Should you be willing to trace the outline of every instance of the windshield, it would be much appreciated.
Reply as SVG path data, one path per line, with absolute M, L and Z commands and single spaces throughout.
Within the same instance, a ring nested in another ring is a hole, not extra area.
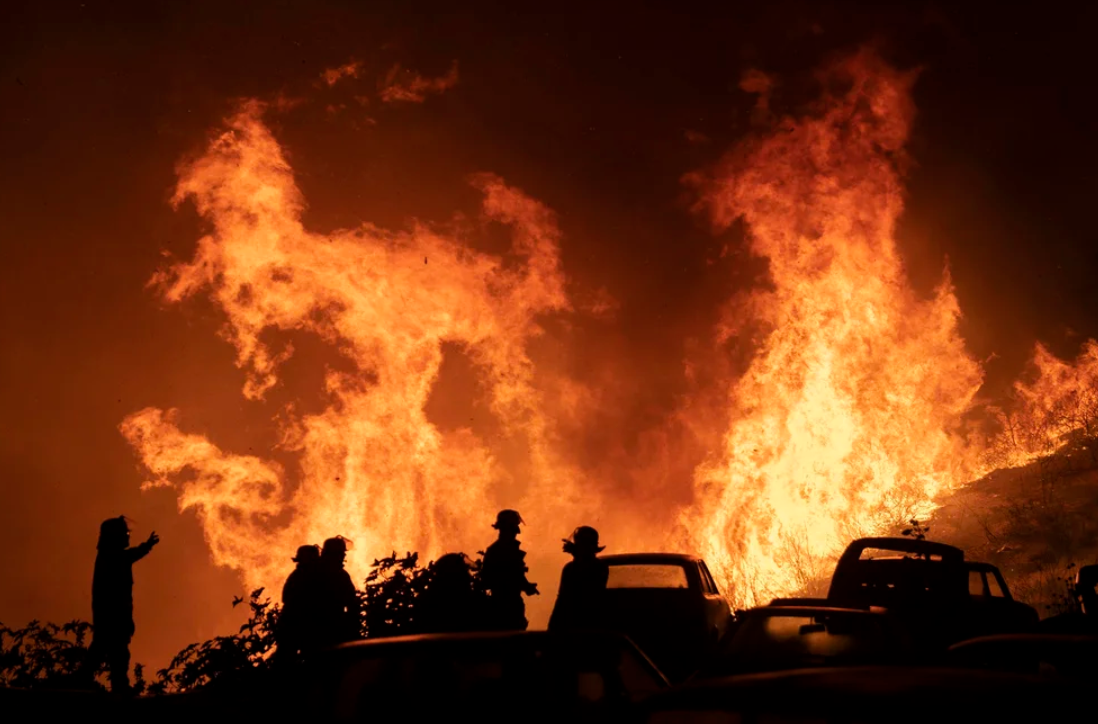
M 968 587 L 967 572 L 963 567 L 924 560 L 897 558 L 858 561 L 847 568 L 841 578 L 837 577 L 832 583 L 833 595 L 844 597 L 852 597 L 863 603 L 890 606 L 926 598 L 943 599 L 966 596 Z
M 609 575 L 607 587 L 611 589 L 634 589 L 638 588 L 649 589 L 683 589 L 688 588 L 688 581 L 685 568 L 680 564 L 646 563 L 648 564 L 635 564 L 613 565 L 609 566 Z

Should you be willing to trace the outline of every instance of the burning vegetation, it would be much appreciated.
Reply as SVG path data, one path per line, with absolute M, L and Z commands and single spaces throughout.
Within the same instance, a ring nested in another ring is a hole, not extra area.
M 721 397 L 725 427 L 708 431 L 720 443 L 698 462 L 692 479 L 667 480 L 659 469 L 637 469 L 630 497 L 604 500 L 560 430 L 558 417 L 584 415 L 583 390 L 556 370 L 541 369 L 529 350 L 548 314 L 576 313 L 560 258 L 562 237 L 553 211 L 493 174 L 470 179 L 482 195 L 482 222 L 508 228 L 511 247 L 504 255 L 478 251 L 463 232 L 446 233 L 424 224 L 399 232 L 370 225 L 320 234 L 302 224 L 305 202 L 283 148 L 264 121 L 265 105 L 245 103 L 199 157 L 181 167 L 173 203 L 192 202 L 209 229 L 191 259 L 159 271 L 150 282 L 170 304 L 208 293 L 227 318 L 226 334 L 248 379 L 241 393 L 248 401 L 264 401 L 294 349 L 270 332 L 315 334 L 342 358 L 324 377 L 325 409 L 312 414 L 279 409 L 280 452 L 297 455 L 291 470 L 266 457 L 235 453 L 187 427 L 186 411 L 145 409 L 127 416 L 120 428 L 151 475 L 146 485 L 177 488 L 180 508 L 198 513 L 215 563 L 237 569 L 250 588 L 275 587 L 288 573 L 288 550 L 339 531 L 357 542 L 347 566 L 359 581 L 378 552 L 413 549 L 429 560 L 449 551 L 475 551 L 493 512 L 503 506 L 538 511 L 528 547 L 549 546 L 584 518 L 598 520 L 608 539 L 654 549 L 686 549 L 704 556 L 733 602 L 740 607 L 806 588 L 827 574 L 850 538 L 893 530 L 897 524 L 932 514 L 957 490 L 997 468 L 1025 465 L 1059 450 L 1078 429 L 1090 435 L 1098 348 L 1092 343 L 1074 366 L 1037 349 L 1034 379 L 1017 386 L 1017 400 L 982 416 L 1002 429 L 992 434 L 968 425 L 984 375 L 957 330 L 961 312 L 947 273 L 930 299 L 912 291 L 896 244 L 894 228 L 903 210 L 904 147 L 915 113 L 910 91 L 916 74 L 893 69 L 868 50 L 828 67 L 819 77 L 824 92 L 813 111 L 740 143 L 712 168 L 687 177 L 719 234 L 742 220 L 751 251 L 769 264 L 769 285 L 734 299 L 715 334 L 711 356 L 725 354 L 729 342 L 753 346 L 746 372 L 705 392 Z M 441 430 L 425 412 L 448 345 L 460 348 L 475 366 L 499 433 L 490 439 L 467 428 Z M 644 499 L 668 490 L 681 491 L 685 506 Z M 411 86 L 420 94 L 454 84 L 456 69 L 436 86 Z M 677 418 L 693 415 L 687 403 Z

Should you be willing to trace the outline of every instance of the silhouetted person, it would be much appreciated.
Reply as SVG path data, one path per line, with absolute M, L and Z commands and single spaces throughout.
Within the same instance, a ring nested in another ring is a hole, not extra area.
M 322 585 L 321 578 L 321 551 L 318 545 L 302 545 L 292 560 L 298 564 L 287 578 L 282 593 L 282 608 L 278 621 L 276 636 L 276 653 L 280 663 L 286 663 L 302 655 L 307 655 L 317 647 L 319 638 L 319 623 L 322 611 L 321 606 Z
M 1078 569 L 1072 591 L 1078 610 L 1060 614 L 1041 621 L 1038 625 L 1040 633 L 1074 635 L 1098 635 L 1098 565 L 1089 565 Z
M 565 539 L 563 550 L 573 556 L 573 560 L 563 567 L 557 598 L 548 626 L 549 630 L 601 628 L 605 624 L 604 597 L 609 576 L 609 566 L 596 555 L 605 548 L 599 545 L 599 534 L 593 527 L 581 526 L 574 531 L 570 539 Z
M 528 568 L 525 563 L 526 553 L 521 550 L 517 537 L 524 522 L 518 512 L 513 510 L 502 510 L 493 525 L 499 532 L 499 538 L 488 547 L 484 554 L 482 570 L 482 582 L 490 594 L 489 605 L 492 628 L 503 630 L 526 630 L 528 623 L 525 614 L 525 605 L 522 595 L 538 595 L 537 585 L 527 580 Z
M 478 631 L 482 629 L 484 613 L 480 604 L 481 600 L 474 590 L 474 582 L 465 555 L 458 553 L 442 555 L 431 567 L 428 585 L 417 601 L 416 628 L 420 633 L 450 633 Z
M 318 642 L 319 646 L 330 646 L 359 638 L 360 623 L 359 618 L 360 606 L 356 588 L 350 576 L 344 568 L 348 541 L 340 535 L 324 541 L 319 561 Z
M 124 693 L 130 691 L 129 672 L 130 656 L 129 645 L 135 630 L 133 615 L 133 585 L 132 564 L 147 555 L 160 540 L 154 531 L 144 543 L 131 548 L 129 524 L 122 515 L 105 521 L 101 524 L 94 570 L 92 589 L 93 636 L 89 651 L 88 674 L 93 677 L 100 664 L 107 663 L 111 692 Z

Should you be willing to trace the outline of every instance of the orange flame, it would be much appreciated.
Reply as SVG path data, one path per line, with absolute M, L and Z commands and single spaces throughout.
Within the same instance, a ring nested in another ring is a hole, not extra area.
M 1098 435 L 1098 341 L 1089 339 L 1074 362 L 1069 363 L 1055 357 L 1041 344 L 1037 345 L 1030 365 L 1035 373 L 1031 381 L 1015 382 L 1012 403 L 1008 409 L 996 411 L 1004 430 L 989 453 L 993 466 L 1003 468 L 1025 465 L 1043 456 L 1055 454 L 1080 436 L 1092 439 Z
M 178 302 L 207 288 L 228 317 L 228 335 L 247 374 L 244 397 L 258 401 L 278 382 L 278 366 L 292 354 L 292 348 L 272 349 L 261 337 L 266 330 L 303 330 L 320 336 L 354 364 L 355 374 L 328 371 L 324 385 L 331 404 L 320 414 L 297 416 L 290 410 L 282 447 L 298 453 L 301 467 L 296 489 L 280 466 L 259 458 L 225 453 L 200 435 L 181 432 L 172 413 L 150 408 L 128 416 L 120 428 L 155 478 L 146 485 L 178 485 L 180 506 L 197 510 L 216 563 L 239 569 L 249 585 L 273 586 L 287 572 L 288 550 L 341 532 L 357 542 L 347 566 L 361 581 L 370 558 L 397 549 L 434 556 L 449 550 L 475 550 L 489 533 L 497 503 L 536 507 L 542 516 L 570 503 L 571 477 L 552 449 L 544 402 L 536 387 L 526 343 L 540 333 L 535 315 L 569 308 L 558 256 L 560 235 L 552 212 L 492 175 L 475 176 L 471 183 L 482 192 L 485 218 L 511 227 L 513 265 L 419 226 L 403 234 L 368 226 L 321 235 L 308 230 L 300 222 L 305 203 L 279 145 L 261 120 L 263 105 L 247 103 L 202 156 L 182 169 L 173 203 L 191 200 L 214 229 L 199 242 L 194 259 L 158 273 L 152 280 L 169 302 Z M 525 480 L 515 480 L 471 430 L 441 433 L 423 412 L 442 362 L 444 341 L 460 344 L 484 375 L 493 409 L 505 432 L 524 441 L 530 453 Z
M 910 93 L 915 74 L 894 71 L 866 51 L 833 66 L 821 79 L 833 92 L 806 118 L 785 120 L 772 134 L 740 144 L 712 173 L 691 176 L 719 231 L 743 219 L 752 252 L 768 260 L 771 289 L 754 293 L 723 321 L 718 341 L 758 326 L 765 335 L 748 370 L 726 391 L 731 422 L 719 446 L 693 474 L 694 504 L 680 510 L 666 504 L 673 453 L 664 449 L 650 468 L 625 471 L 638 486 L 628 503 L 602 507 L 592 486 L 580 488 L 578 467 L 557 438 L 609 398 L 535 366 L 527 347 L 541 332 L 538 315 L 571 310 L 559 257 L 560 234 L 552 211 L 491 175 L 474 176 L 485 219 L 510 226 L 513 242 L 508 260 L 474 251 L 459 239 L 418 225 L 403 233 L 370 226 L 324 235 L 302 224 L 305 202 L 280 146 L 262 121 L 263 104 L 246 103 L 200 158 L 182 168 L 173 204 L 191 201 L 213 230 L 199 241 L 194 259 L 159 272 L 150 282 L 173 304 L 207 290 L 229 319 L 227 335 L 247 376 L 244 396 L 258 402 L 279 382 L 279 367 L 294 351 L 265 343 L 268 330 L 315 333 L 351 363 L 353 372 L 326 372 L 327 408 L 313 415 L 284 411 L 282 449 L 296 453 L 300 470 L 288 471 L 272 460 L 226 452 L 201 435 L 183 432 L 177 411 L 148 408 L 126 417 L 120 428 L 153 476 L 145 485 L 178 487 L 180 509 L 198 512 L 215 563 L 236 568 L 251 587 L 278 585 L 297 546 L 341 533 L 357 541 L 347 565 L 360 581 L 371 558 L 395 550 L 415 550 L 428 557 L 480 547 L 497 508 L 517 506 L 532 523 L 527 547 L 534 562 L 580 522 L 598 522 L 616 549 L 681 545 L 706 557 L 735 604 L 746 607 L 803 588 L 826 574 L 848 540 L 933 512 L 940 496 L 987 472 L 986 449 L 969 443 L 960 424 L 982 382 L 982 369 L 966 351 L 957 328 L 960 311 L 947 274 L 930 300 L 918 297 L 908 285 L 893 233 L 903 205 L 900 167 L 914 109 Z M 1072 392 L 1098 383 L 1098 343 L 1091 343 L 1073 367 L 1037 348 L 1038 380 L 1018 386 L 1019 410 L 1007 420 L 1008 434 L 1030 430 L 997 464 L 1021 464 L 1063 442 L 1065 430 L 1090 423 L 1098 403 Z M 445 343 L 459 344 L 480 371 L 499 428 L 523 453 L 511 455 L 466 429 L 441 431 L 424 412 L 440 371 Z M 689 404 L 674 419 L 692 426 L 721 429 Z M 746 87 L 765 94 L 771 84 L 755 73 Z M 685 537 L 656 524 L 670 518 L 687 529 Z M 416 94 L 443 89 L 439 86 L 412 86 Z
M 732 387 L 729 402 L 734 414 L 721 451 L 696 471 L 697 506 L 683 514 L 700 550 L 717 570 L 737 605 L 754 605 L 801 588 L 828 571 L 850 538 L 883 530 L 914 515 L 922 517 L 933 509 L 935 496 L 971 478 L 970 455 L 957 426 L 982 382 L 981 368 L 966 352 L 957 328 L 959 309 L 947 275 L 931 300 L 920 300 L 908 286 L 893 232 L 902 208 L 902 189 L 897 166 L 914 112 L 909 90 L 915 75 L 892 70 L 867 51 L 837 65 L 821 79 L 827 84 L 846 83 L 845 93 L 827 96 L 814 116 L 786 120 L 776 132 L 737 147 L 710 177 L 693 176 L 718 229 L 744 219 L 752 252 L 767 259 L 773 289 L 756 293 L 750 303 L 768 334 L 746 374 Z

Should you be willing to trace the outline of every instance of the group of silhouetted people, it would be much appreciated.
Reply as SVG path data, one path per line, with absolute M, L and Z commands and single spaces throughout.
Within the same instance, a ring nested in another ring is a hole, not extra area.
M 429 583 L 416 602 L 415 626 L 418 632 L 447 633 L 491 630 L 526 630 L 525 596 L 539 595 L 537 585 L 527 579 L 526 553 L 518 540 L 523 519 L 516 510 L 502 510 L 493 525 L 499 536 L 484 552 L 480 577 L 485 597 L 474 591 L 474 579 L 464 556 L 456 552 L 442 556 L 431 566 Z M 344 565 L 350 540 L 338 535 L 318 545 L 301 545 L 292 559 L 296 564 L 282 588 L 282 607 L 275 627 L 277 661 L 299 660 L 313 651 L 360 638 L 361 605 L 358 591 Z M 160 540 L 154 531 L 145 542 L 130 548 L 130 526 L 125 516 L 105 520 L 101 525 L 92 587 L 93 637 L 84 671 L 89 680 L 106 664 L 112 692 L 129 692 L 130 643 L 134 633 L 132 564 L 146 556 Z M 602 598 L 610 570 L 596 555 L 603 550 L 597 530 L 583 525 L 564 541 L 564 550 L 574 558 L 563 569 L 557 598 L 548 629 L 597 628 L 606 620 Z
M 539 595 L 538 586 L 527 579 L 526 553 L 518 540 L 523 519 L 516 510 L 502 510 L 493 525 L 499 536 L 484 552 L 481 573 L 482 594 L 474 589 L 474 579 L 464 554 L 452 553 L 442 556 L 431 567 L 426 589 L 416 599 L 414 621 L 417 633 L 449 633 L 494 630 L 526 630 L 525 596 Z M 282 588 L 282 607 L 276 625 L 276 661 L 296 661 L 316 650 L 360 638 L 361 612 L 359 593 L 344 566 L 350 540 L 338 535 L 318 545 L 301 545 L 292 560 L 297 564 Z M 134 632 L 132 564 L 146 556 L 160 540 L 154 531 L 142 544 L 130 547 L 130 528 L 126 517 L 120 516 L 101 523 L 92 588 L 93 636 L 83 674 L 90 682 L 105 664 L 112 692 L 129 692 L 130 644 Z M 596 529 L 581 525 L 564 544 L 563 550 L 573 557 L 563 568 L 557 597 L 548 626 L 550 630 L 607 628 L 613 626 L 604 602 L 610 567 L 597 556 L 603 550 Z M 1098 634 L 1098 564 L 1081 568 L 1071 590 L 1081 610 L 1041 621 L 1041 631 L 1052 633 Z
M 524 596 L 539 595 L 538 586 L 527 579 L 528 567 L 518 537 L 524 521 L 516 510 L 502 510 L 493 525 L 499 536 L 484 552 L 481 574 L 482 587 L 488 596 L 480 597 L 474 588 L 474 579 L 463 554 L 452 553 L 441 556 L 431 567 L 428 585 L 415 602 L 415 630 L 420 633 L 452 633 L 491 630 L 525 630 L 527 625 Z M 293 560 L 298 564 L 286 581 L 282 596 L 283 606 L 277 629 L 277 649 L 282 660 L 292 660 L 321 648 L 358 638 L 360 609 L 354 585 L 343 567 L 346 551 L 345 539 L 339 537 L 326 541 L 322 549 L 314 545 L 301 546 Z M 596 529 L 581 526 L 564 543 L 564 550 L 574 557 L 564 568 L 557 600 L 550 622 L 550 629 L 596 627 L 602 619 L 601 592 L 605 590 L 609 573 L 608 566 L 596 557 L 601 550 Z
M 293 560 L 297 565 L 286 580 L 282 594 L 283 605 L 276 627 L 276 645 L 279 658 L 284 659 L 358 638 L 360 605 L 357 590 L 344 565 L 348 548 L 348 540 L 339 535 L 325 541 L 323 546 L 307 545 L 299 547 Z
M 523 520 L 514 509 L 499 512 L 494 526 L 499 532 L 499 537 L 484 553 L 481 575 L 483 586 L 489 593 L 486 629 L 523 630 L 528 627 L 523 596 L 538 595 L 537 585 L 527 579 L 526 555 L 517 539 Z M 565 539 L 563 550 L 573 556 L 573 560 L 564 566 L 556 602 L 548 626 L 551 631 L 572 628 L 597 628 L 604 620 L 603 592 L 606 588 L 609 575 L 609 566 L 596 555 L 605 548 L 599 545 L 599 534 L 594 528 L 582 526 L 574 530 L 571 539 Z

